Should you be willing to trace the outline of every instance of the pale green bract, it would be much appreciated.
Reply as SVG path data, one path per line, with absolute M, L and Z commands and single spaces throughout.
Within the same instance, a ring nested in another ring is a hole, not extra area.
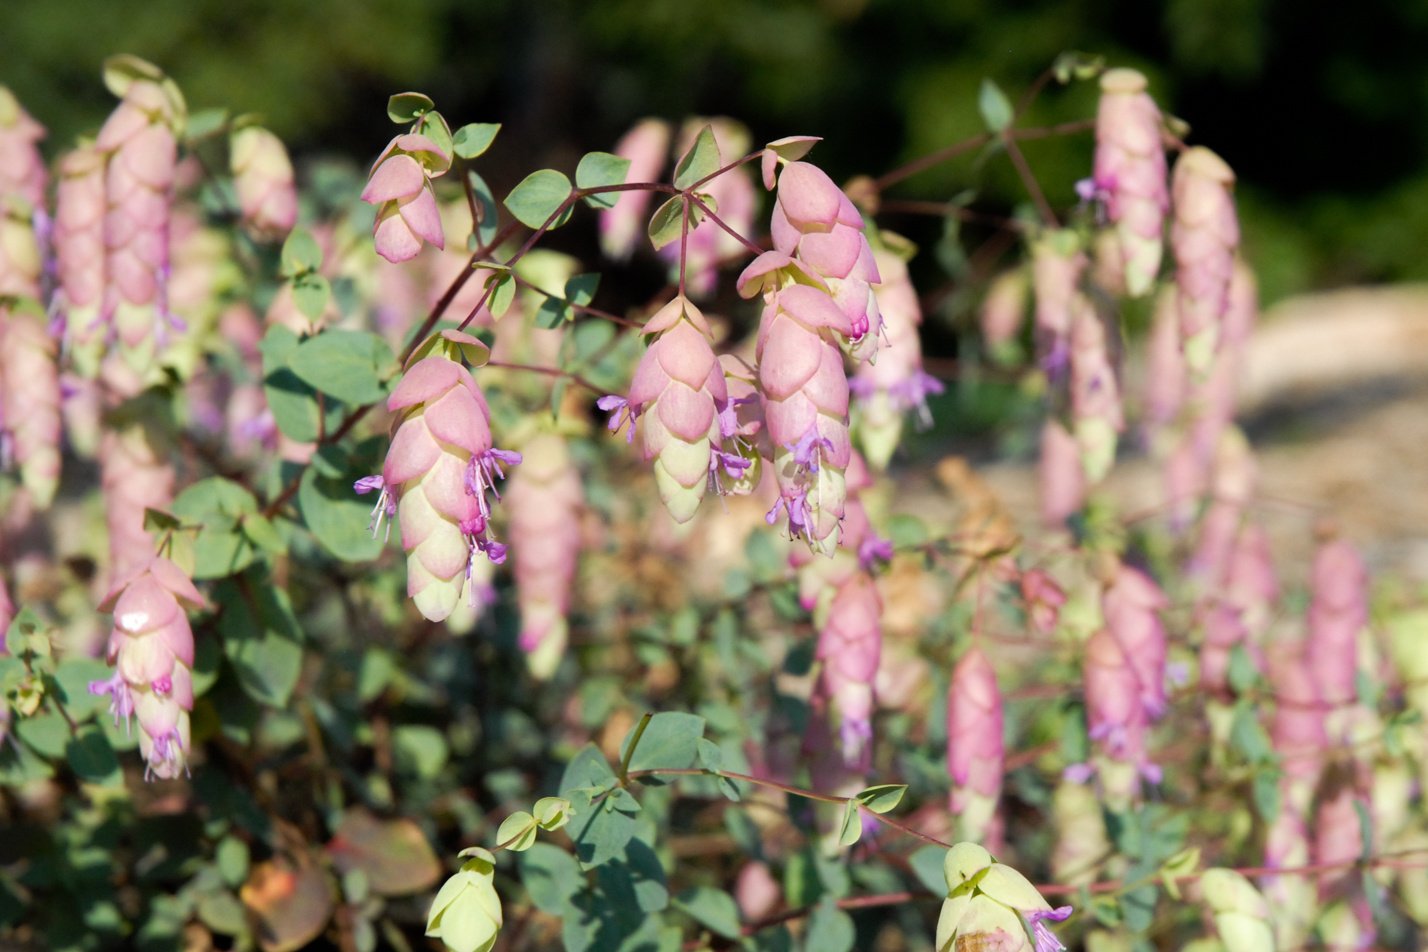
M 503 919 L 500 901 L 494 886 L 494 856 L 484 848 L 470 848 L 461 854 L 470 857 L 456 874 L 449 878 L 436 895 L 429 912 L 426 935 L 440 939 L 451 952 L 489 952 L 493 947 Z

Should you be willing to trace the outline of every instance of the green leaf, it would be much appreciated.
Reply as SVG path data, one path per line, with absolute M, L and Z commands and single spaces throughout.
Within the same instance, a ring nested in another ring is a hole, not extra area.
M 452 137 L 453 150 L 457 156 L 468 160 L 477 158 L 488 150 L 501 128 L 500 123 L 469 123 L 455 130 Z
M 662 712 L 654 715 L 649 721 L 629 762 L 629 770 L 672 769 L 685 769 L 693 766 L 698 753 L 698 741 L 704 736 L 705 718 L 682 712 Z M 634 728 L 621 745 L 622 760 L 634 733 Z
M 57 759 L 64 756 L 70 736 L 67 723 L 59 713 L 51 711 L 42 711 L 32 716 L 19 718 L 14 724 L 14 732 L 27 745 L 41 755 L 50 759 Z
M 856 938 L 856 932 L 851 916 L 837 906 L 836 901 L 832 896 L 826 896 L 815 908 L 809 918 L 804 948 L 821 952 L 852 952 Z
M 299 311 L 311 320 L 317 321 L 326 308 L 331 294 L 330 284 L 323 275 L 309 273 L 293 278 L 292 287 L 294 301 Z
M 284 242 L 281 252 L 279 272 L 282 277 L 290 279 L 306 273 L 314 272 L 321 267 L 323 257 L 320 247 L 312 235 L 306 229 L 298 228 L 292 231 Z
M 585 877 L 574 857 L 556 846 L 537 842 L 519 856 L 518 863 L 521 879 L 533 904 L 543 912 L 558 916 L 565 910 L 570 898 L 585 886 Z
M 299 338 L 292 330 L 280 325 L 273 325 L 267 331 L 259 346 L 263 359 L 265 397 L 279 429 L 289 438 L 299 442 L 314 442 L 320 433 L 318 408 L 315 390 L 299 378 L 288 366 L 288 359 L 299 346 Z M 340 420 L 341 407 L 333 402 L 327 409 L 327 429 L 335 429 Z
M 1236 643 L 1231 649 L 1227 674 L 1229 686 L 1238 695 L 1248 693 L 1259 679 L 1259 673 L 1249 652 L 1243 643 Z
M 844 803 L 838 837 L 839 846 L 850 847 L 856 844 L 862 835 L 862 823 L 857 799 L 850 799 Z
M 399 124 L 405 124 L 413 122 L 434 108 L 434 101 L 424 94 L 417 92 L 404 92 L 390 96 L 387 108 L 387 113 L 392 122 Z
M 515 187 L 505 199 L 504 205 L 518 221 L 533 229 L 538 229 L 544 226 L 571 195 L 572 185 L 565 175 L 553 169 L 542 169 L 530 174 Z M 550 223 L 552 228 L 564 223 L 569 216 L 569 208 L 559 220 Z
M 223 838 L 217 845 L 215 852 L 215 861 L 220 874 L 227 884 L 234 887 L 241 885 L 248 875 L 251 859 L 248 845 L 240 836 L 230 835 Z
M 387 396 L 381 377 L 382 370 L 389 368 L 394 359 L 389 348 L 381 338 L 368 332 L 329 329 L 305 340 L 289 355 L 288 364 L 299 379 L 316 389 L 349 404 L 357 405 L 377 402 Z
M 575 181 L 578 188 L 589 189 L 626 184 L 631 160 L 609 153 L 596 151 L 588 153 L 580 160 L 575 173 Z M 606 209 L 613 207 L 622 192 L 607 192 L 584 196 L 585 202 L 593 208 Z
M 588 307 L 593 300 L 600 283 L 600 273 L 582 273 L 575 275 L 568 279 L 565 285 L 565 298 L 571 304 L 577 307 Z
M 256 546 L 239 528 L 241 518 L 258 512 L 257 501 L 248 490 L 234 482 L 218 477 L 209 477 L 186 488 L 173 502 L 171 510 L 185 522 L 201 527 L 194 539 L 194 566 L 191 574 L 194 579 L 222 578 L 239 573 L 252 563 L 256 555 Z
M 1052 65 L 1053 72 L 1058 82 L 1064 85 L 1073 80 L 1089 80 L 1097 77 L 1105 69 L 1105 60 L 1103 56 L 1073 50 L 1060 53 Z
M 516 288 L 516 281 L 513 273 L 507 271 L 494 274 L 488 279 L 487 286 L 492 289 L 488 301 L 488 308 L 493 317 L 499 320 L 509 309 L 514 300 Z
M 591 869 L 624 855 L 627 846 L 635 834 L 637 823 L 634 814 L 624 810 L 609 808 L 605 802 L 575 816 L 567 830 L 576 846 L 577 857 L 584 868 Z
M 716 772 L 722 769 L 723 754 L 717 744 L 701 736 L 697 742 L 697 752 L 699 764 L 702 768 Z
M 944 861 L 948 851 L 940 847 L 928 845 L 916 850 L 909 858 L 909 865 L 920 883 L 930 892 L 935 895 L 945 895 L 948 889 L 944 872 Z
M 298 495 L 298 504 L 304 523 L 317 539 L 331 554 L 345 561 L 361 562 L 375 559 L 384 545 L 383 538 L 368 531 L 373 498 L 357 496 L 350 479 L 330 479 L 319 476 L 316 468 L 310 466 L 302 475 Z
M 684 199 L 680 196 L 676 196 L 662 203 L 651 218 L 648 227 L 648 235 L 655 250 L 659 250 L 679 240 L 682 233 Z
M 56 668 L 55 677 L 65 708 L 76 721 L 83 721 L 108 707 L 111 701 L 107 696 L 90 694 L 88 687 L 90 682 L 107 680 L 112 674 L 112 669 L 100 659 L 77 656 L 67 656 L 60 661 Z M 5 691 L 5 678 L 0 676 L 0 695 Z M 18 667 L 18 659 L 14 659 Z
M 906 784 L 883 784 L 869 787 L 855 795 L 855 799 L 873 812 L 879 814 L 885 814 L 896 808 L 909 788 Z
M 302 661 L 302 634 L 292 610 L 287 593 L 256 573 L 248 573 L 239 580 L 225 580 L 215 588 L 214 599 L 221 607 L 218 624 L 225 652 L 246 694 L 260 703 L 279 708 L 286 707 L 299 678 Z
M 738 939 L 741 934 L 741 926 L 737 904 L 731 896 L 724 891 L 704 886 L 697 886 L 682 891 L 673 897 L 672 904 L 715 933 L 730 939 Z
M 495 238 L 499 228 L 499 215 L 493 192 L 483 178 L 473 170 L 468 170 L 467 178 L 474 201 L 475 233 L 473 237 L 480 247 L 487 248 Z
M 1248 762 L 1256 764 L 1271 761 L 1274 756 L 1272 744 L 1264 728 L 1258 719 L 1256 710 L 1246 700 L 1236 704 L 1230 730 L 1230 738 L 1231 746 L 1240 752 Z
M 591 788 L 600 791 L 608 789 L 617 782 L 617 777 L 607 760 L 594 744 L 587 744 L 576 755 L 565 768 L 560 785 L 561 796 L 570 798 L 567 791 L 574 789 Z
M 398 770 L 425 780 L 433 779 L 439 774 L 449 758 L 449 750 L 443 731 L 429 725 L 407 724 L 396 728 L 393 733 L 393 743 L 396 763 Z
M 1012 104 L 1005 94 L 995 82 L 989 78 L 984 78 L 979 92 L 978 105 L 982 118 L 989 131 L 999 134 L 1009 127 L 1014 115 Z
M 548 832 L 553 832 L 562 828 L 567 825 L 570 819 L 572 805 L 568 799 L 557 797 L 545 797 L 536 802 L 532 811 L 535 821 L 540 828 Z
M 496 845 L 515 852 L 527 851 L 535 842 L 539 829 L 533 815 L 525 811 L 518 811 L 509 816 L 500 824 L 495 839 Z
M 685 190 L 717 171 L 720 166 L 720 155 L 716 139 L 711 125 L 706 125 L 699 133 L 694 143 L 677 164 L 673 181 L 676 188 Z
M 66 743 L 65 756 L 75 774 L 81 781 L 116 787 L 123 786 L 123 775 L 115 752 L 101 729 L 92 725 L 83 728 Z

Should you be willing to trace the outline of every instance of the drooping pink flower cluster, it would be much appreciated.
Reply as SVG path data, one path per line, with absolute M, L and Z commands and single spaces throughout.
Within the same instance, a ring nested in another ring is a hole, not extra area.
M 281 140 L 271 132 L 259 126 L 246 126 L 235 131 L 230 138 L 230 163 L 239 204 L 241 225 L 254 237 L 266 241 L 282 240 L 291 230 L 297 218 L 297 200 L 292 163 Z
M 690 521 L 710 484 L 718 487 L 721 472 L 737 480 L 750 464 L 733 443 L 727 451 L 724 440 L 733 438 L 736 426 L 722 368 L 711 346 L 712 333 L 700 310 L 685 298 L 675 297 L 647 322 L 643 331 L 654 338 L 638 365 L 628 397 L 606 396 L 597 401 L 600 408 L 612 413 L 610 428 L 616 430 L 628 421 L 632 441 L 636 419 L 644 415 L 643 448 L 645 461 L 653 461 L 657 486 L 663 504 L 678 523 Z
M 1068 518 L 1079 510 L 1085 501 L 1087 490 L 1085 473 L 1082 465 L 1080 449 L 1075 438 L 1060 420 L 1050 416 L 1043 424 L 1039 446 L 1038 479 L 1042 521 L 1047 527 L 1056 528 L 1063 526 Z
M 599 217 L 600 243 L 604 256 L 615 261 L 623 261 L 629 258 L 644 230 L 644 215 L 653 193 L 645 190 L 621 191 L 610 208 L 602 210 Z M 650 118 L 641 120 L 623 136 L 615 146 L 615 154 L 630 161 L 625 180 L 631 183 L 653 182 L 665 166 L 671 135 L 669 125 L 662 120 Z
M 904 258 L 884 246 L 874 250 L 874 260 L 883 281 L 874 291 L 882 319 L 882 344 L 874 360 L 860 361 L 849 383 L 858 403 L 857 434 L 863 453 L 875 470 L 886 469 L 899 442 L 905 414 L 914 410 L 923 426 L 931 423 L 926 397 L 943 392 L 942 383 L 924 372 L 919 328 L 922 322 L 921 308 Z
M 1133 69 L 1110 69 L 1100 77 L 1101 96 L 1096 122 L 1096 147 L 1093 184 L 1096 194 L 1103 198 L 1107 217 L 1115 226 L 1123 263 L 1125 288 L 1130 295 L 1138 297 L 1148 292 L 1156 280 L 1161 260 L 1164 219 L 1169 206 L 1166 160 L 1161 135 L 1159 109 L 1146 91 L 1146 77 Z
M 378 254 L 390 262 L 397 263 L 412 259 L 427 242 L 439 249 L 445 248 L 445 240 L 432 180 L 450 170 L 451 158 L 430 138 L 414 131 L 394 137 L 373 165 L 360 199 L 377 207 L 373 240 Z
M 144 524 L 145 508 L 167 510 L 173 499 L 175 471 L 154 429 L 140 421 L 104 430 L 99 449 L 101 490 L 104 497 L 110 559 L 110 577 L 116 581 L 127 577 L 147 563 L 153 552 L 153 542 Z
M 1231 191 L 1236 177 L 1223 159 L 1202 146 L 1188 148 L 1176 162 L 1172 184 L 1174 215 L 1171 238 L 1175 259 L 1182 347 L 1192 373 L 1206 373 L 1219 343 L 1220 325 L 1228 307 L 1230 283 L 1235 252 L 1239 242 L 1239 225 Z
M 1312 598 L 1308 615 L 1307 655 L 1320 700 L 1332 710 L 1354 703 L 1357 699 L 1358 639 L 1368 620 L 1368 580 L 1367 571 L 1355 547 L 1342 538 L 1333 538 L 1322 543 L 1316 552 L 1311 575 Z
M 357 492 L 381 491 L 374 511 L 373 532 L 378 531 L 382 518 L 398 518 L 403 548 L 408 554 L 408 593 L 423 616 L 432 621 L 444 620 L 454 609 L 471 578 L 472 564 L 483 556 L 498 564 L 506 558 L 506 547 L 490 537 L 490 509 L 487 494 L 504 475 L 503 466 L 521 462 L 521 455 L 493 447 L 488 406 L 469 369 L 445 353 L 432 353 L 409 368 L 387 402 L 388 411 L 398 415 L 382 474 L 357 481 Z M 447 340 L 476 342 L 455 332 L 444 332 Z
M 1153 722 L 1166 712 L 1166 681 L 1167 635 L 1160 613 L 1169 608 L 1169 601 L 1158 585 L 1145 572 L 1122 564 L 1102 595 L 1102 610 L 1106 627 L 1121 645 L 1135 672 L 1138 688 L 1136 693 L 1148 718 Z
M 564 655 L 568 637 L 567 618 L 581 543 L 581 517 L 584 506 L 582 483 L 564 439 L 556 433 L 544 433 L 524 444 L 521 466 L 511 479 L 505 497 L 511 536 L 522 541 L 513 553 L 513 571 L 522 620 L 518 641 L 536 678 L 549 678 Z
M 120 104 L 101 127 L 95 147 L 107 156 L 105 171 L 105 212 L 103 229 L 106 291 L 103 308 L 105 322 L 112 327 L 127 365 L 140 375 L 149 369 L 175 321 L 169 311 L 167 286 L 170 272 L 170 223 L 177 157 L 176 129 L 182 121 L 183 107 L 172 84 L 159 77 L 134 77 L 127 82 Z
M 1210 581 L 1207 591 L 1213 593 L 1201 610 L 1204 638 L 1200 653 L 1200 682 L 1202 690 L 1213 698 L 1224 698 L 1229 691 L 1228 674 L 1231 653 L 1236 645 L 1244 644 L 1257 669 L 1263 670 L 1263 661 L 1257 640 L 1265 631 L 1278 595 L 1278 582 L 1264 529 L 1257 524 L 1246 522 L 1241 525 L 1222 573 Z
M 1000 274 L 990 283 L 979 314 L 979 323 L 984 343 L 994 356 L 1014 342 L 1020 333 L 1024 324 L 1028 290 L 1027 276 L 1022 268 Z M 884 315 L 887 320 L 887 304 L 883 304 Z
M 738 285 L 743 296 L 763 295 L 763 308 L 757 342 L 758 378 L 780 497 L 767 518 L 772 525 L 784 514 L 791 537 L 803 538 L 815 551 L 830 555 L 837 546 L 847 491 L 845 474 L 851 451 L 848 427 L 848 385 L 841 352 L 877 332 L 881 322 L 872 290 L 879 278 L 857 209 L 825 173 L 804 161 L 787 162 L 780 176 L 772 227 L 776 249 L 759 256 L 742 274 Z
M 23 484 L 37 509 L 46 509 L 54 499 L 60 476 L 61 399 L 58 369 L 58 345 L 48 330 L 48 323 L 35 302 L 28 301 L 15 307 L 0 306 L 0 403 L 4 408 L 4 435 L 9 453 L 18 467 Z
M 847 471 L 847 495 L 842 544 L 828 559 L 819 559 L 806 549 L 793 550 L 789 561 L 799 572 L 800 603 L 811 612 L 819 634 L 815 655 L 823 664 L 811 700 L 814 710 L 805 746 L 814 759 L 816 772 L 838 787 L 842 780 L 864 777 L 871 763 L 872 718 L 875 700 L 875 684 L 882 653 L 882 601 L 872 575 L 878 563 L 892 557 L 891 544 L 876 535 L 858 494 L 873 483 L 862 457 L 852 453 Z
M 1098 483 L 1108 474 L 1114 461 L 1118 436 L 1124 425 L 1119 387 L 1107 345 L 1105 327 L 1095 308 L 1085 296 L 1077 293 L 1071 299 L 1070 397 L 1072 421 L 1083 473 L 1088 484 Z
M 987 843 L 988 839 L 998 839 L 997 809 L 1004 770 L 1004 748 L 1002 700 L 994 668 L 980 647 L 974 646 L 964 653 L 952 672 L 947 701 L 947 744 L 948 768 L 952 783 L 949 806 L 957 821 L 956 839 Z
M 0 296 L 38 297 L 41 268 L 41 253 L 34 226 L 35 214 L 43 212 L 47 172 L 37 144 L 45 135 L 45 129 L 27 113 L 7 87 L 0 86 Z
M 1053 380 L 1062 380 L 1068 368 L 1073 324 L 1073 302 L 1087 261 L 1075 232 L 1063 229 L 1045 233 L 1032 244 L 1031 277 L 1035 306 L 1035 331 L 1038 362 Z
M 191 743 L 189 714 L 193 705 L 192 667 L 194 660 L 194 640 L 185 609 L 198 610 L 207 604 L 190 579 L 168 559 L 153 557 L 118 584 L 100 606 L 100 610 L 113 613 L 114 626 L 108 642 L 107 659 L 116 669 L 109 680 L 92 682 L 88 687 L 92 694 L 109 694 L 115 723 L 136 715 L 141 729 L 140 750 L 146 762 L 146 778 L 171 779 L 186 771 Z
M 106 194 L 105 189 L 105 154 L 92 145 L 82 145 L 60 159 L 53 238 L 58 282 L 53 307 L 64 323 L 67 346 L 73 366 L 83 377 L 96 377 L 107 346 L 108 326 L 103 310 L 106 280 L 105 249 Z

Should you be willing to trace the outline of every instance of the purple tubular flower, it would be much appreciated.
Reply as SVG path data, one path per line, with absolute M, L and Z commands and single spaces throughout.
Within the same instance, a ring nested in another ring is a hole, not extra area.
M 1025 914 L 1025 918 L 1034 940 L 1034 952 L 1061 952 L 1067 948 L 1059 940 L 1046 924 L 1045 920 L 1059 922 L 1069 918 L 1073 911 L 1073 907 L 1066 905 L 1048 910 L 1033 910 Z

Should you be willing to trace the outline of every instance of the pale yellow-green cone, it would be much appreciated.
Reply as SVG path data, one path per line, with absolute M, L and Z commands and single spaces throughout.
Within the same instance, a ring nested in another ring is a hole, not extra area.
M 1220 938 L 1228 952 L 1274 952 L 1276 945 L 1271 925 L 1269 907 L 1264 898 L 1248 879 L 1238 872 L 1226 869 L 1210 869 L 1200 877 L 1200 887 L 1203 903 L 1213 916 Z
M 1091 785 L 1062 781 L 1053 793 L 1052 808 L 1056 837 L 1051 857 L 1051 872 L 1056 881 L 1075 886 L 1094 882 L 1099 864 L 1111 849 L 1099 800 Z
M 989 852 L 978 844 L 964 841 L 951 847 L 944 859 L 944 871 L 948 892 L 939 917 L 935 943 L 938 952 L 967 952 L 974 949 L 1001 952 L 1057 952 L 1065 948 L 1042 920 L 1062 921 L 1071 914 L 1071 906 L 1053 909 L 1025 877 L 1010 867 L 994 862 Z
M 494 886 L 494 856 L 484 849 L 474 848 L 462 852 L 470 857 L 456 874 L 441 887 L 430 908 L 425 935 L 438 938 L 453 952 L 489 952 L 494 946 L 503 918 L 499 897 Z

